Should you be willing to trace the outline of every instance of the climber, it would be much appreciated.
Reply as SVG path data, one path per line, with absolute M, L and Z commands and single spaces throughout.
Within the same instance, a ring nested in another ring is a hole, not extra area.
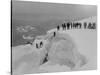
M 48 60 L 48 52 L 45 56 L 45 58 L 43 60 L 42 64 L 46 63 Z
M 66 24 L 64 22 L 63 26 L 63 29 L 66 30 Z
M 37 42 L 36 44 L 36 48 L 39 48 Z
M 62 28 L 64 31 L 64 24 L 62 24 Z
M 43 42 L 41 40 L 40 45 L 41 48 L 43 46 Z
M 69 31 L 70 27 L 70 22 L 68 22 L 67 24 L 67 28 Z
M 56 36 L 56 32 L 54 32 L 54 38 Z
M 61 29 L 60 28 L 59 24 L 57 27 L 57 30 Z

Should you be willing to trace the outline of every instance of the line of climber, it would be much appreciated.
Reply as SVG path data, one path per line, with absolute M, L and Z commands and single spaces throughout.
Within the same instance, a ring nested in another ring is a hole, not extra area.
M 60 27 L 60 25 L 57 26 L 57 30 L 61 30 L 60 29 L 61 26 L 63 30 L 64 30 L 68 29 L 67 30 L 74 28 L 72 29 L 80 29 L 82 25 L 81 23 L 77 22 L 66 22 L 68 23 L 63 23 Z
M 62 26 L 63 31 L 64 30 L 68 29 L 66 30 L 68 30 L 72 28 L 72 27 L 77 28 L 81 28 L 81 24 L 77 22 L 76 23 L 68 22 L 67 23 L 63 23 L 60 27 L 58 24 L 57 29 L 58 32 Z M 42 41 L 38 44 L 37 42 L 36 44 L 36 48 L 42 48 L 43 46 L 43 41 Z M 54 30 L 53 35 L 54 38 L 56 36 L 56 32 Z M 31 44 L 32 46 L 32 42 L 27 42 L 27 44 Z

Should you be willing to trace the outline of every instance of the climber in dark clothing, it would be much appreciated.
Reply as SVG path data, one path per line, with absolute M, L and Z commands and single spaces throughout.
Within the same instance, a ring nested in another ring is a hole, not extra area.
M 62 28 L 64 31 L 64 24 L 62 24 Z
M 48 60 L 48 52 L 45 56 L 45 58 L 43 60 L 42 64 L 46 63 Z
M 64 30 L 66 30 L 66 24 L 65 23 L 63 24 Z
M 39 48 L 37 42 L 36 44 L 36 48 Z
M 59 24 L 57 27 L 57 30 L 61 29 L 60 28 Z
M 54 38 L 56 36 L 56 32 L 54 32 Z
M 43 46 L 43 42 L 41 40 L 40 45 L 41 48 Z
M 67 26 L 68 31 L 70 27 L 70 23 L 68 21 Z

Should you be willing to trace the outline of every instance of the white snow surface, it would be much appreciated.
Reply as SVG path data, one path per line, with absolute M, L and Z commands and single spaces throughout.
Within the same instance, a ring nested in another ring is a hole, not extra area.
M 55 29 L 51 29 L 53 30 L 49 30 L 46 35 L 42 36 L 37 36 L 37 37 L 33 43 L 32 45 L 28 44 L 26 45 L 22 45 L 14 47 L 12 47 L 12 61 L 13 71 L 14 75 L 18 75 L 29 74 L 36 73 L 53 72 L 59 72 L 81 70 L 93 70 L 97 68 L 97 30 L 91 30 L 79 29 L 75 29 L 63 31 L 62 29 L 59 31 L 58 31 Z M 78 22 L 96 22 L 96 17 L 92 17 L 92 18 L 85 19 Z M 48 61 L 46 63 L 42 64 L 44 58 L 47 53 L 48 53 Z M 42 40 L 43 42 L 43 47 L 38 49 L 36 47 L 36 43 L 40 46 L 39 44 Z M 56 31 L 57 34 L 55 35 L 58 37 L 53 37 L 53 32 Z

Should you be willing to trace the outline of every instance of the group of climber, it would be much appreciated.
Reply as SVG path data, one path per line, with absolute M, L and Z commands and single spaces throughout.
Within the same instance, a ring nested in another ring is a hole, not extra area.
M 68 22 L 67 24 L 65 23 L 64 22 L 61 26 L 63 30 L 66 30 L 66 28 L 69 29 L 70 27 L 70 23 Z M 57 29 L 58 30 L 60 30 L 60 26 L 58 24 Z
M 36 48 L 42 48 L 43 46 L 43 41 L 42 41 L 38 44 L 37 42 L 36 44 Z M 33 43 L 29 41 L 27 41 L 26 44 L 28 44 L 32 45 Z
M 69 29 L 70 23 L 67 23 L 67 26 L 64 22 L 61 26 L 63 30 L 66 30 L 66 28 Z M 39 45 L 38 43 L 35 44 L 37 49 L 44 47 L 43 46 L 43 41 L 40 41 Z M 53 32 L 53 37 L 57 36 L 56 35 L 56 31 Z M 59 31 L 60 30 L 60 26 L 58 25 L 57 27 L 57 31 Z M 32 42 L 27 41 L 29 42 L 25 43 L 28 44 L 32 45 Z
M 63 30 L 65 30 L 68 29 L 66 30 L 73 29 L 81 29 L 82 25 L 80 22 L 66 22 L 68 23 L 63 23 L 61 26 Z M 58 24 L 57 29 L 58 30 L 60 30 L 60 26 Z
M 37 48 L 42 48 L 43 46 L 43 41 L 41 41 L 38 45 L 36 42 L 36 48 L 39 49 Z
M 69 29 L 70 27 L 70 23 L 68 22 L 67 24 L 65 23 L 64 22 L 61 26 L 63 30 L 66 30 L 66 28 Z M 60 30 L 60 26 L 58 25 L 57 27 L 57 31 L 59 31 Z M 56 32 L 54 32 L 53 36 L 54 34 L 54 38 L 56 36 Z

